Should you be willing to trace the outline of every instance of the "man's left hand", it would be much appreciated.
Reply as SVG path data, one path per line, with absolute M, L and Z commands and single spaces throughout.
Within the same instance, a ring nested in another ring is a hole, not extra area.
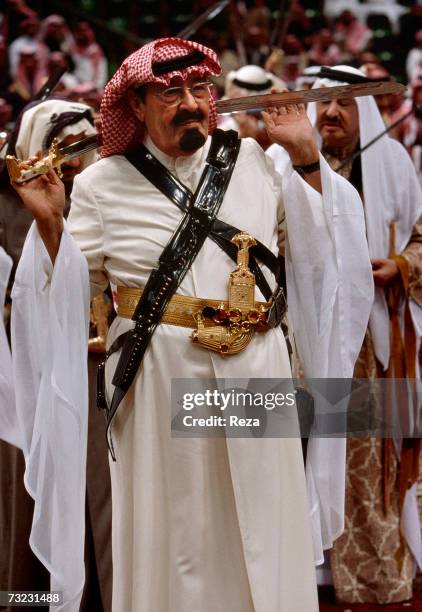
M 399 272 L 398 267 L 395 261 L 391 259 L 373 259 L 371 261 L 373 272 L 374 283 L 379 286 L 383 287 L 390 283 L 395 279 Z
M 319 154 L 317 146 L 313 136 L 313 131 L 312 126 L 306 113 L 304 105 L 300 104 L 291 104 L 291 105 L 268 109 L 268 112 L 263 111 L 262 116 L 264 120 L 270 140 L 286 149 L 293 165 L 308 165 L 318 160 Z

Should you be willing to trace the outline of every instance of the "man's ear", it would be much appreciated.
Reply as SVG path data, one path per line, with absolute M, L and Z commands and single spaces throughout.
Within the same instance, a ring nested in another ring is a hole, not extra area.
M 128 102 L 131 108 L 135 115 L 141 122 L 145 122 L 145 105 L 143 101 L 138 97 L 134 91 L 129 90 L 127 94 L 128 98 Z

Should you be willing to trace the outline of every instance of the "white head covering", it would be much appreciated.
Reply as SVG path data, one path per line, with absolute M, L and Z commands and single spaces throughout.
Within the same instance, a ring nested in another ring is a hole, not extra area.
M 228 98 L 235 90 L 237 96 L 246 96 L 270 93 L 272 88 L 285 89 L 287 85 L 272 73 L 266 71 L 262 68 L 256 65 L 245 65 L 237 70 L 233 70 L 228 73 L 226 77 L 225 88 L 225 94 Z
M 414 225 L 422 213 L 422 193 L 416 173 L 407 152 L 401 144 L 385 135 L 361 154 L 362 166 L 362 182 L 367 236 L 370 258 L 388 258 L 389 252 L 391 223 L 396 222 L 396 238 L 395 253 L 400 254 L 408 244 Z M 376 356 L 386 370 L 390 356 L 389 333 L 389 317 L 384 290 L 376 286 L 374 302 L 369 323 Z M 356 97 L 359 117 L 360 147 L 364 147 L 370 141 L 385 130 L 385 126 L 373 96 Z M 313 88 L 342 85 L 347 83 L 324 78 L 316 81 Z M 349 66 L 339 65 L 332 68 L 357 75 L 365 76 L 362 72 Z M 314 126 L 316 122 L 316 104 L 311 102 L 308 106 L 308 114 Z
M 58 99 L 51 99 L 30 108 L 23 113 L 16 143 L 16 155 L 19 159 L 24 160 L 35 155 L 37 151 L 46 149 L 51 142 L 53 133 L 61 140 L 70 135 L 76 135 L 82 132 L 87 136 L 97 134 L 96 129 L 88 118 L 92 118 L 92 111 L 89 106 L 75 102 Z M 96 160 L 97 155 L 94 150 L 81 157 L 81 171 Z M 62 124 L 63 128 L 59 129 Z
M 313 65 L 308 67 L 304 69 L 302 73 L 296 80 L 296 84 L 295 89 L 300 90 L 304 89 L 305 85 L 312 86 L 318 78 L 317 75 L 321 69 L 321 66 L 317 65 Z

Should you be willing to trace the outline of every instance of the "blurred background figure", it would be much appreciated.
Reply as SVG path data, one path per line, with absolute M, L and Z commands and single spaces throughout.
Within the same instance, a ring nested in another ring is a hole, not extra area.
M 96 87 L 95 83 L 85 83 L 83 84 L 77 85 L 71 89 L 68 93 L 68 99 L 72 100 L 89 105 L 94 111 L 94 118 L 100 109 L 101 99 L 103 94 L 103 90 Z
M 327 27 L 313 34 L 313 42 L 308 54 L 310 62 L 314 64 L 332 66 L 340 62 L 341 54 L 340 48 L 334 41 L 333 35 Z
M 9 135 L 12 129 L 13 125 L 12 118 L 13 110 L 11 105 L 4 99 L 0 97 L 0 175 L 3 169 Z
M 25 0 L 5 0 L 0 6 L 0 34 L 7 39 L 12 40 L 16 39 L 20 34 L 20 28 L 22 21 L 28 18 L 37 17 L 37 12 L 26 4 Z
M 7 44 L 6 40 L 4 36 L 0 35 L 0 97 L 6 97 L 8 93 L 12 80 L 9 71 L 8 55 Z
M 353 13 L 349 10 L 344 10 L 338 18 L 335 27 L 334 33 L 335 39 L 341 47 L 345 55 L 342 59 L 343 62 L 348 57 L 353 59 L 353 55 L 358 53 L 364 50 L 372 36 L 372 32 L 366 25 L 359 21 Z
M 46 71 L 43 67 L 36 50 L 32 47 L 20 49 L 17 67 L 14 79 L 9 89 L 9 91 L 15 94 L 16 98 L 15 104 L 20 111 L 26 103 L 28 103 L 41 88 L 45 81 L 46 75 Z
M 77 25 L 73 32 L 75 42 L 72 46 L 70 52 L 75 67 L 74 74 L 79 83 L 90 82 L 95 83 L 96 86 L 100 88 L 104 87 L 108 78 L 107 65 L 107 61 L 101 48 L 96 42 L 94 32 L 88 22 L 81 20 Z
M 422 186 L 422 72 L 420 77 L 411 83 L 413 112 L 404 123 L 403 136 L 403 143 L 408 151 L 414 163 L 419 180 Z
M 48 48 L 50 52 L 60 51 L 64 53 L 68 53 L 74 41 L 73 37 L 67 25 L 65 19 L 60 15 L 54 14 L 45 18 L 42 22 L 39 33 L 39 40 Z
M 11 105 L 4 99 L 0 97 L 0 132 L 8 132 L 12 129 L 13 125 L 12 118 L 12 112 L 13 110 Z
M 219 95 L 225 95 L 225 82 L 227 75 L 231 70 L 237 70 L 240 66 L 240 61 L 237 53 L 235 49 L 235 43 L 229 34 L 221 34 L 215 37 L 213 45 L 210 45 L 217 53 L 220 59 L 220 63 L 222 71 L 220 76 L 216 77 L 213 76 L 211 80 L 216 87 Z
M 409 82 L 413 81 L 422 71 L 422 30 L 419 30 L 415 35 L 415 45 L 409 52 L 406 61 L 406 71 Z
M 391 126 L 406 116 L 411 109 L 412 105 L 411 101 L 406 99 L 402 93 L 397 93 L 393 94 L 384 94 L 375 96 L 375 100 L 386 127 Z M 388 70 L 378 63 L 367 63 L 360 68 L 367 77 L 377 80 L 391 80 L 391 76 Z M 405 121 L 402 121 L 389 131 L 389 136 L 403 143 L 404 141 Z
M 309 48 L 312 42 L 312 35 L 316 28 L 309 17 L 310 13 L 306 10 L 299 0 L 292 0 L 287 14 L 285 19 L 281 19 L 279 28 L 278 37 L 275 42 L 279 46 L 283 46 L 284 39 L 287 34 L 295 36 L 305 48 Z
M 298 38 L 292 34 L 288 34 L 285 38 L 283 46 L 284 57 L 283 60 L 283 67 L 281 73 L 279 73 L 280 78 L 285 82 L 288 89 L 290 90 L 294 90 L 296 85 L 296 81 L 307 65 L 307 59 L 304 47 Z
M 273 74 L 256 65 L 248 65 L 236 70 L 229 72 L 226 78 L 225 98 L 233 98 L 270 93 L 274 89 L 281 91 L 286 89 L 285 83 L 279 79 Z M 246 137 L 254 138 L 261 145 L 264 150 L 271 144 L 268 137 L 264 124 L 261 118 L 261 112 L 241 112 L 230 115 L 225 115 L 220 118 L 219 126 L 223 129 L 232 129 L 237 131 L 241 138 Z
M 46 79 L 50 78 L 57 70 L 61 68 L 65 70 L 55 90 L 55 95 L 59 94 L 66 98 L 69 92 L 74 88 L 78 86 L 78 80 L 70 71 L 70 58 L 64 53 L 60 51 L 54 51 L 49 56 L 47 64 Z
M 48 53 L 48 49 L 39 40 L 38 35 L 40 28 L 40 20 L 36 17 L 31 17 L 22 21 L 20 28 L 22 34 L 12 42 L 9 47 L 9 55 L 10 73 L 12 77 L 16 77 L 19 67 L 20 58 L 23 51 L 28 54 L 31 49 L 36 56 L 41 63 L 45 63 Z

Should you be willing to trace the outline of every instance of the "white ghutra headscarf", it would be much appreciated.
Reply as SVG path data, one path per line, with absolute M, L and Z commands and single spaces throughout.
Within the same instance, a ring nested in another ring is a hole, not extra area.
M 98 133 L 93 124 L 92 109 L 87 105 L 61 99 L 50 99 L 25 110 L 22 116 L 15 147 L 17 158 L 24 160 L 35 155 L 37 151 L 48 149 L 55 136 L 60 141 L 70 135 L 76 135 L 84 131 L 86 137 Z M 97 160 L 97 151 L 92 151 L 81 156 L 81 171 Z

